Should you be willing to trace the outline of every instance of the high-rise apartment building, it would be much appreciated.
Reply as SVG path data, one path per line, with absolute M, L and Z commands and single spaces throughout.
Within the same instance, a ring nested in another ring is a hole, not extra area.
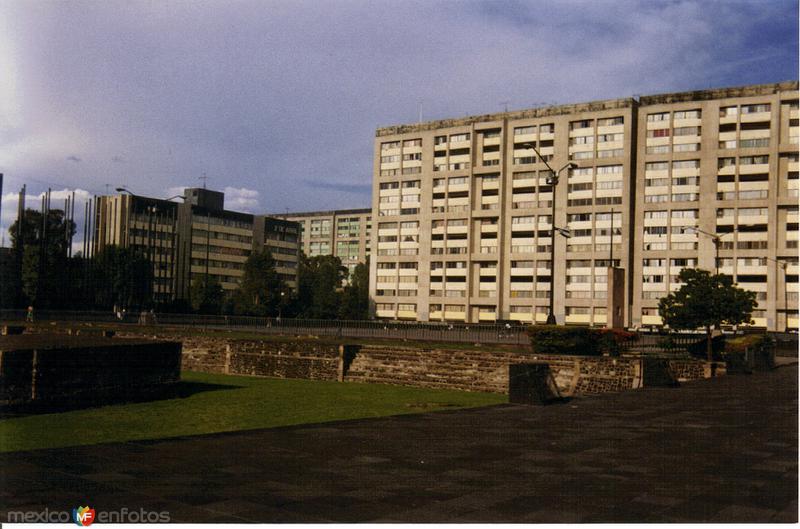
M 129 248 L 139 255 L 146 257 L 151 262 L 153 279 L 152 286 L 152 298 L 157 303 L 166 303 L 176 299 L 176 287 L 185 274 L 178 260 L 178 250 L 181 235 L 177 229 L 178 210 L 179 204 L 165 200 L 128 194 L 98 197 L 94 214 L 93 246 L 96 253 L 108 246 L 113 245 L 124 248 Z
M 628 326 L 658 325 L 657 299 L 678 288 L 676 275 L 681 268 L 694 265 L 713 270 L 718 241 L 720 272 L 733 274 L 741 286 L 758 292 L 759 302 L 754 324 L 771 328 L 797 327 L 797 82 L 593 102 L 383 128 L 376 132 L 373 189 L 373 236 L 370 286 L 377 318 L 479 322 L 504 319 L 545 322 L 550 299 L 551 249 L 555 243 L 554 312 L 559 323 L 604 325 L 607 319 L 609 265 L 625 269 L 623 321 Z M 555 190 L 555 220 L 552 216 L 553 191 L 547 164 L 557 170 L 572 162 L 576 168 L 563 171 Z M 560 229 L 552 241 L 552 225 Z
M 276 269 L 291 290 L 297 289 L 297 269 L 299 254 L 299 224 L 290 221 L 225 210 L 223 193 L 199 188 L 185 189 L 184 202 L 180 203 L 129 194 L 99 197 L 94 232 L 95 249 L 100 252 L 106 244 L 132 248 L 151 261 L 154 273 L 153 296 L 157 304 L 179 299 L 188 299 L 192 283 L 207 276 L 217 279 L 225 292 L 231 292 L 237 289 L 244 274 L 244 265 L 253 250 L 264 248 L 270 251 L 276 262 Z
M 305 254 L 310 257 L 318 255 L 333 255 L 339 257 L 351 274 L 357 263 L 365 263 L 370 253 L 371 227 L 372 209 L 349 209 L 341 210 L 289 213 L 280 217 L 299 223 L 301 228 L 301 247 Z

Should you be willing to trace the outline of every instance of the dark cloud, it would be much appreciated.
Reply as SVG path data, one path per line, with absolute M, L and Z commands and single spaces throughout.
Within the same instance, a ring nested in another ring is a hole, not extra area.
M 764 2 L 687 0 L 678 2 L 561 0 L 461 2 L 365 0 L 342 2 L 271 0 L 152 2 L 148 0 L 4 1 L 0 3 L 0 69 L 8 82 L 0 85 L 0 170 L 6 174 L 8 189 L 28 182 L 57 180 L 60 185 L 94 190 L 125 185 L 140 194 L 163 196 L 165 188 L 198 185 L 197 176 L 208 173 L 209 187 L 253 190 L 258 198 L 238 195 L 231 202 L 250 208 L 295 211 L 369 206 L 375 127 L 417 121 L 421 103 L 424 120 L 500 111 L 507 100 L 509 109 L 673 91 L 779 81 L 797 77 L 797 1 Z M 78 164 L 62 163 L 75 152 L 91 152 L 93 157 Z
M 371 184 L 348 184 L 328 182 L 322 182 L 309 180 L 305 180 L 303 183 L 309 187 L 315 187 L 319 189 L 328 190 L 351 194 L 361 195 L 370 194 L 371 192 Z

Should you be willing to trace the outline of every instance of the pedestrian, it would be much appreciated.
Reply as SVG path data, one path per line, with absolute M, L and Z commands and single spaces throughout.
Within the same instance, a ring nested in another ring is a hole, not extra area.
M 26 322 L 34 323 L 34 309 L 32 305 L 29 305 L 27 309 L 26 320 Z

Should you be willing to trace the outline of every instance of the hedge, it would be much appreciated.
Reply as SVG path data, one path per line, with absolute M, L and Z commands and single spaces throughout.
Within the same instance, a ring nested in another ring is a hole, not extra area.
M 774 346 L 774 340 L 768 334 L 745 334 L 747 335 L 738 336 L 727 341 L 725 347 L 725 353 L 743 353 L 748 350 L 755 352 L 763 352 L 771 350 Z
M 705 336 L 693 343 L 688 345 L 686 348 L 690 355 L 698 358 L 707 359 L 707 338 Z M 726 347 L 726 339 L 725 335 L 719 335 L 712 337 L 712 356 L 713 360 L 718 361 L 722 360 L 722 354 Z
M 528 332 L 534 352 L 540 354 L 557 354 L 566 355 L 597 356 L 605 354 L 618 355 L 624 345 L 639 338 L 636 333 L 615 329 L 605 329 L 576 326 L 542 325 L 528 327 Z

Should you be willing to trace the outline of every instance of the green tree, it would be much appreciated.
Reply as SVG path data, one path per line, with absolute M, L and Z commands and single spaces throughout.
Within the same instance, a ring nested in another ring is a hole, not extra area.
M 129 248 L 122 248 L 115 245 L 109 245 L 96 254 L 91 263 L 91 288 L 94 292 L 94 305 L 103 308 L 110 308 L 115 305 L 120 307 L 141 309 L 150 302 L 150 284 L 152 280 L 152 269 L 149 259 Z
M 260 316 L 268 316 L 273 317 L 281 314 L 284 304 L 288 302 L 289 291 L 276 269 L 276 264 L 270 252 L 266 250 L 253 252 L 244 264 L 244 274 L 241 285 L 234 295 L 234 309 L 236 313 Z
M 659 301 L 659 313 L 665 324 L 674 329 L 689 329 L 705 328 L 707 339 L 707 356 L 709 361 L 713 360 L 712 347 L 712 329 L 723 324 L 734 325 L 751 322 L 751 314 L 757 303 L 755 293 L 739 288 L 734 285 L 731 277 L 723 274 L 712 274 L 707 270 L 686 268 L 679 273 L 679 278 L 683 285 L 679 290 L 670 294 Z
M 72 298 L 71 283 L 69 276 L 68 249 L 70 240 L 76 230 L 75 223 L 65 219 L 64 211 L 56 209 L 49 210 L 46 219 L 41 212 L 31 209 L 26 209 L 21 219 L 14 222 L 9 229 L 13 250 L 22 249 L 22 258 L 19 287 L 28 303 L 46 307 L 61 307 L 69 303 Z M 21 222 L 21 230 L 18 229 Z
M 369 301 L 369 262 L 357 264 L 350 276 L 350 283 L 344 289 L 342 293 L 342 298 L 339 314 L 340 319 L 352 320 L 367 319 L 368 315 Z
M 298 275 L 298 298 L 299 314 L 304 317 L 318 319 L 335 319 L 339 313 L 342 283 L 347 278 L 347 268 L 342 265 L 339 257 L 328 255 L 316 256 L 309 258 L 301 254 Z
M 202 314 L 219 314 L 225 301 L 225 297 L 223 289 L 218 279 L 214 277 L 205 275 L 192 282 L 190 293 L 191 303 L 193 310 Z

